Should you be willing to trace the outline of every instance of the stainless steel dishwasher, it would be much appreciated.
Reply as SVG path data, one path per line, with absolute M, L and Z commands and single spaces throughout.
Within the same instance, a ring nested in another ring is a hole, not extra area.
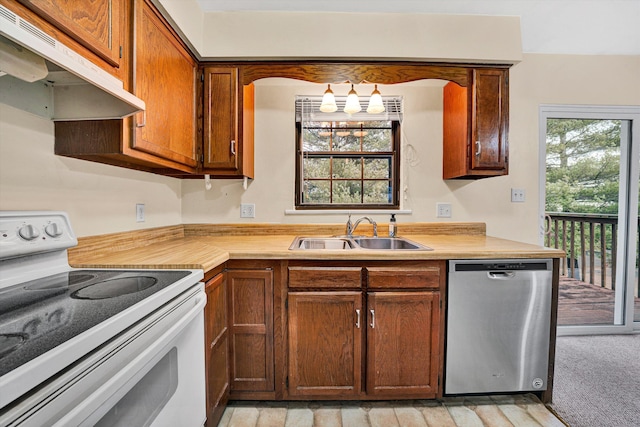
M 454 260 L 449 262 L 448 286 L 445 394 L 532 391 L 546 390 L 547 384 L 552 288 L 552 260 Z

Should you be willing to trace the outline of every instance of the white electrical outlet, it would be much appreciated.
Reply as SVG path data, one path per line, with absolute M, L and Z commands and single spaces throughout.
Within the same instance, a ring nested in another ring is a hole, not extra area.
M 436 212 L 436 216 L 440 218 L 451 218 L 452 216 L 452 205 L 449 203 L 437 203 L 436 206 L 437 210 Z
M 523 189 L 518 189 L 512 188 L 511 191 L 511 202 L 525 202 L 525 190 Z
M 136 222 L 144 222 L 145 220 L 145 205 L 143 204 L 136 204 Z
M 240 209 L 240 217 L 243 218 L 254 218 L 255 216 L 255 204 L 241 204 Z

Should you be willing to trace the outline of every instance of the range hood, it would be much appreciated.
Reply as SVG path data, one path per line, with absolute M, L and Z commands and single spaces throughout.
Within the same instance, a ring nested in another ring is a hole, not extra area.
M 122 118 L 145 109 L 145 102 L 124 89 L 122 82 L 104 70 L 76 53 L 68 47 L 3 6 L 0 6 L 0 102 L 7 104 L 56 121 Z

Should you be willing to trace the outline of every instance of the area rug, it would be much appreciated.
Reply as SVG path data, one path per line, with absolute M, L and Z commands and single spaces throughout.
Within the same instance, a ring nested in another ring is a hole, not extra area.
M 618 335 L 558 337 L 557 342 L 553 400 L 551 407 L 570 427 L 640 427 L 640 334 Z

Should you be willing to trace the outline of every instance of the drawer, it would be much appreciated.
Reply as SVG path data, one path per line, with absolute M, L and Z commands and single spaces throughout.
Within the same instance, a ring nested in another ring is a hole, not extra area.
M 288 268 L 288 285 L 290 289 L 311 288 L 354 289 L 360 289 L 362 286 L 362 267 L 314 267 L 292 266 Z
M 441 275 L 441 268 L 433 266 L 427 266 L 423 267 L 367 267 L 368 289 L 416 289 L 433 288 L 437 289 L 440 287 Z

